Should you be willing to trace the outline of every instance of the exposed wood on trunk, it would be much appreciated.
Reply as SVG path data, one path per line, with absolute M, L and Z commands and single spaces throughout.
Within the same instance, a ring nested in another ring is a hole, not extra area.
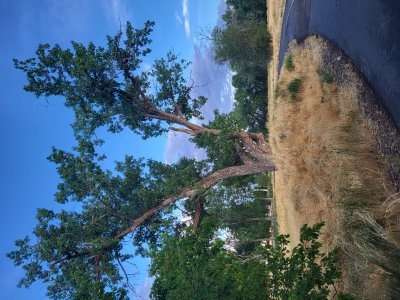
M 171 127 L 169 128 L 173 131 L 185 133 L 192 136 L 196 136 L 198 133 L 198 131 L 187 129 L 181 128 Z

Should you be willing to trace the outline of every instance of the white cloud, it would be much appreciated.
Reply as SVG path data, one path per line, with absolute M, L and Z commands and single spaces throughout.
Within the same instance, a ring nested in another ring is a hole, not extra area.
M 189 17 L 188 2 L 190 0 L 183 0 L 182 3 L 182 13 L 184 20 L 184 26 L 185 32 L 187 37 L 190 37 L 191 33 L 190 32 L 190 21 Z
M 106 2 L 105 11 L 106 14 L 109 20 L 108 21 L 113 24 L 111 25 L 116 25 L 118 26 L 126 24 L 126 22 L 132 19 L 130 11 L 124 0 L 113 0 L 109 2 L 108 1 Z
M 177 132 L 169 132 L 167 139 L 167 144 L 164 156 L 165 156 L 165 163 L 171 164 L 177 161 L 181 158 L 184 157 L 192 158 L 200 161 L 206 159 L 206 154 L 204 150 L 196 148 L 195 144 L 189 141 L 190 137 L 186 134 Z
M 205 119 L 203 122 L 206 123 L 214 118 L 213 110 L 217 109 L 220 113 L 226 113 L 232 110 L 234 90 L 231 84 L 232 71 L 225 65 L 219 65 L 215 63 L 211 47 L 206 45 L 199 46 L 195 45 L 192 71 L 192 77 L 196 86 L 200 86 L 192 91 L 192 97 L 204 96 L 209 99 L 206 104 L 202 107 L 201 112 Z M 189 141 L 189 136 L 183 133 L 169 132 L 167 140 L 167 146 L 165 152 L 165 163 L 173 163 L 183 156 L 200 160 L 205 159 L 206 155 L 203 149 L 197 149 L 194 144 Z
M 183 23 L 182 19 L 178 14 L 177 12 L 174 12 L 176 21 L 177 21 L 178 25 L 183 25 Z
M 148 278 L 145 278 L 141 285 L 136 289 L 135 293 L 136 299 L 145 300 L 146 300 L 150 299 L 150 295 L 152 284 L 153 286 L 154 278 L 150 277 L 146 277 Z

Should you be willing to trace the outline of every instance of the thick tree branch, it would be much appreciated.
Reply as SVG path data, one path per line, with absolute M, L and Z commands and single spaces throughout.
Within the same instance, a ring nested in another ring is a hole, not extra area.
M 96 256 L 95 262 L 95 266 L 96 278 L 99 282 L 100 279 L 101 272 L 100 267 L 100 260 L 101 262 L 102 255 L 97 255 L 99 256 Z
M 132 220 L 132 225 L 119 233 L 107 244 L 103 246 L 101 250 L 103 251 L 111 247 L 118 240 L 122 239 L 129 234 L 135 231 L 135 230 L 149 219 L 169 205 L 181 199 L 194 197 L 207 190 L 221 181 L 221 180 L 233 177 L 257 174 L 263 172 L 270 172 L 275 170 L 275 165 L 272 160 L 269 151 L 268 145 L 261 138 L 256 142 L 244 132 L 240 133 L 242 142 L 251 150 L 251 155 L 256 159 L 252 160 L 245 160 L 244 165 L 228 167 L 214 172 L 205 177 L 196 184 L 194 188 L 184 190 L 176 195 L 165 198 L 156 206 L 148 211 L 138 218 Z M 49 266 L 53 268 L 59 263 L 82 256 L 91 254 L 94 252 L 90 247 L 74 254 L 65 256 L 54 262 Z
M 170 128 L 172 131 L 181 132 L 185 133 L 189 135 L 194 136 L 198 135 L 199 133 L 198 131 L 190 130 L 191 129 L 178 128 L 174 127 L 170 127 Z
M 241 160 L 244 164 L 249 164 L 253 163 L 253 159 L 248 155 L 242 147 L 237 144 L 235 144 L 236 152 L 239 156 Z
M 175 99 L 174 93 L 173 91 L 172 80 L 170 77 L 169 82 L 169 96 L 174 107 L 176 112 L 180 118 L 185 119 L 185 118 L 182 112 L 181 108 L 177 103 Z
M 208 129 L 207 128 L 194 124 L 188 121 L 184 118 L 180 118 L 180 117 L 174 114 L 166 112 L 162 110 L 156 108 L 152 108 L 154 109 L 149 110 L 148 114 L 145 114 L 146 117 L 162 120 L 181 125 L 189 129 L 194 130 L 204 131 Z
M 114 238 L 121 239 L 130 233 L 133 232 L 148 219 L 160 211 L 164 208 L 177 200 L 192 197 L 197 195 L 203 190 L 207 190 L 221 181 L 221 180 L 233 177 L 240 176 L 256 174 L 262 172 L 270 172 L 276 169 L 272 161 L 268 161 L 263 164 L 261 163 L 255 164 L 230 167 L 223 169 L 217 171 L 207 176 L 197 183 L 198 189 L 190 189 L 183 192 L 178 195 L 164 199 L 160 204 L 147 212 L 140 217 L 135 220 L 133 225 L 122 232 Z
M 193 220 L 193 230 L 196 232 L 202 220 L 202 218 L 204 211 L 204 207 L 201 195 L 200 194 L 197 198 L 196 196 L 195 207 L 195 214 Z
M 91 254 L 92 252 L 92 250 L 88 248 L 78 252 L 77 252 L 73 254 L 64 256 L 61 258 L 53 262 L 50 266 L 50 268 L 54 270 L 55 266 L 65 261 L 71 260 L 82 256 Z

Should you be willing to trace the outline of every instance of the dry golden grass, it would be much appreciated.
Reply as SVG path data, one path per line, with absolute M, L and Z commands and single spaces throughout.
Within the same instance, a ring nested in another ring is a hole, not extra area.
M 280 42 L 281 30 L 284 11 L 286 0 L 267 0 L 267 19 L 268 23 L 267 25 L 268 31 L 271 37 L 272 47 L 272 53 L 270 63 L 268 69 L 268 94 L 270 100 L 274 92 L 274 88 L 275 88 L 278 76 L 278 65 Z
M 333 85 L 321 84 L 320 79 L 317 73 L 319 63 L 318 58 L 313 51 L 291 46 L 291 52 L 294 58 L 295 69 L 291 73 L 283 68 L 275 94 L 270 99 L 269 107 L 270 117 L 269 127 L 271 147 L 279 170 L 275 174 L 275 193 L 277 209 L 277 216 L 280 233 L 287 233 L 291 234 L 292 245 L 298 244 L 299 238 L 298 234 L 300 226 L 306 223 L 311 224 L 323 220 L 331 214 L 327 209 L 331 199 L 326 199 L 326 190 L 331 194 L 335 193 L 336 186 L 324 178 L 314 178 L 313 173 L 321 174 L 325 171 L 336 166 L 341 161 L 333 161 L 328 155 L 329 151 L 325 151 L 327 147 L 331 147 L 333 137 L 339 126 L 343 126 L 346 121 L 346 116 L 342 111 L 349 111 L 353 108 L 344 106 L 349 104 L 340 97 L 333 103 L 321 103 L 322 97 L 334 99 L 335 89 Z M 290 81 L 298 77 L 302 78 L 302 88 L 300 97 L 307 100 L 293 101 L 290 96 L 287 87 Z
M 280 233 L 290 234 L 292 246 L 299 242 L 298 231 L 304 223 L 311 224 L 322 221 L 326 223 L 323 238 L 326 250 L 338 247 L 342 250 L 341 265 L 344 274 L 340 289 L 350 292 L 358 296 L 373 299 L 390 299 L 396 292 L 396 278 L 399 274 L 396 268 L 400 266 L 399 227 L 400 199 L 385 172 L 376 138 L 372 132 L 370 121 L 360 115 L 357 101 L 360 90 L 360 80 L 349 65 L 343 65 L 341 69 L 346 75 L 346 82 L 325 83 L 318 71 L 324 68 L 322 60 L 328 50 L 326 42 L 321 39 L 310 37 L 301 45 L 291 44 L 288 52 L 294 57 L 294 71 L 289 71 L 283 67 L 273 95 L 269 99 L 269 140 L 278 171 L 275 172 L 274 194 L 276 203 L 276 214 Z M 293 97 L 288 90 L 289 83 L 296 78 L 301 78 L 301 88 L 297 96 Z

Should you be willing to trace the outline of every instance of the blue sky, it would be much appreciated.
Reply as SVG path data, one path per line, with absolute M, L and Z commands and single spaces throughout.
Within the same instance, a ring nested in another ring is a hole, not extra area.
M 39 43 L 58 43 L 67 48 L 71 40 L 85 43 L 92 41 L 98 44 L 104 44 L 106 34 L 115 34 L 121 24 L 129 20 L 136 26 L 140 26 L 148 19 L 156 21 L 156 26 L 153 35 L 153 52 L 146 64 L 151 65 L 151 59 L 163 57 L 167 51 L 172 50 L 184 58 L 193 61 L 192 76 L 199 85 L 207 84 L 194 92 L 206 96 L 211 100 L 204 109 L 205 116 L 211 117 L 211 113 L 214 107 L 227 112 L 232 106 L 232 88 L 230 84 L 230 72 L 227 67 L 214 65 L 209 47 L 202 43 L 197 34 L 203 28 L 212 28 L 216 23 L 220 6 L 220 0 L 73 0 L 1 0 L 0 5 L 0 36 L 3 46 L 0 50 L 1 99 L 0 120 L 0 207 L 1 211 L 0 226 L 1 233 L 0 250 L 0 299 L 45 299 L 45 288 L 40 284 L 34 284 L 30 290 L 18 289 L 16 285 L 22 273 L 20 269 L 14 267 L 4 254 L 13 249 L 14 240 L 21 238 L 32 231 L 35 221 L 36 208 L 43 207 L 51 209 L 57 208 L 52 198 L 59 180 L 54 166 L 46 160 L 52 146 L 69 150 L 74 143 L 71 128 L 72 114 L 62 106 L 62 99 L 38 99 L 22 90 L 25 81 L 25 75 L 13 68 L 12 58 L 22 59 L 31 57 Z M 143 141 L 127 131 L 119 135 L 108 136 L 104 150 L 112 160 L 119 160 L 127 153 L 140 157 L 144 156 L 163 161 L 171 162 L 183 155 L 201 157 L 202 153 L 186 142 L 186 138 L 179 135 L 169 134 L 155 140 Z M 145 299 L 152 281 L 147 278 L 146 261 L 141 260 L 138 264 L 141 272 L 134 283 L 142 297 L 137 299 Z

